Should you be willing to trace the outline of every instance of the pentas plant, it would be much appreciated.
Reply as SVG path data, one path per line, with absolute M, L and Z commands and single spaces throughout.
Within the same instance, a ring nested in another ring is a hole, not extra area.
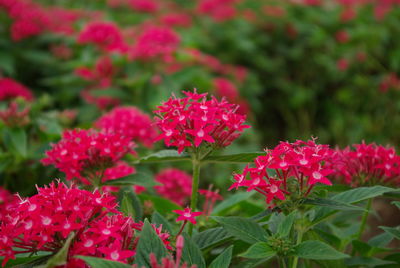
M 97 186 L 101 185 L 105 170 L 114 166 L 127 154 L 134 154 L 134 144 L 129 137 L 116 133 L 112 133 L 98 132 L 92 129 L 88 130 L 74 129 L 76 130 L 68 130 L 63 133 L 62 138 L 57 144 L 53 144 L 51 149 L 46 152 L 46 156 L 41 162 L 46 165 L 53 165 L 66 175 L 66 180 L 76 179 L 83 184 Z
M 234 175 L 235 181 L 229 189 L 237 189 L 240 187 L 246 187 L 248 192 L 254 190 L 265 196 L 266 203 L 271 207 L 275 207 L 292 206 L 294 202 L 294 207 L 304 198 L 308 196 L 317 183 L 329 185 L 333 185 L 327 176 L 334 171 L 325 164 L 332 152 L 328 145 L 319 145 L 314 140 L 304 141 L 299 140 L 293 143 L 283 142 L 271 150 L 265 149 L 266 155 L 257 157 L 254 161 L 254 167 L 247 166 L 242 172 Z
M 6 189 L 2 187 L 0 187 L 0 223 L 5 220 L 5 216 L 12 210 L 14 203 L 18 200 L 17 196 L 11 193 Z
M 195 210 L 197 206 L 198 189 L 201 163 L 204 159 L 216 149 L 220 149 L 229 145 L 242 134 L 243 130 L 250 127 L 245 123 L 246 116 L 237 113 L 238 106 L 230 103 L 223 99 L 218 101 L 215 97 L 207 98 L 207 93 L 200 94 L 195 91 L 193 92 L 183 92 L 186 97 L 182 98 L 172 97 L 161 105 L 155 112 L 157 116 L 156 123 L 159 127 L 162 133 L 157 139 L 163 139 L 166 146 L 174 146 L 178 148 L 178 153 L 182 153 L 184 150 L 190 154 L 192 158 L 193 174 L 193 179 L 191 201 L 191 209 Z
M 62 183 L 53 182 L 48 187 L 38 188 L 38 194 L 15 203 L 0 225 L 0 256 L 4 256 L 3 265 L 10 259 L 14 259 L 16 254 L 25 253 L 34 253 L 41 251 L 56 253 L 64 246 L 68 239 L 72 239 L 70 243 L 65 267 L 85 267 L 84 262 L 73 257 L 79 255 L 100 257 L 116 261 L 129 262 L 135 254 L 135 250 L 138 240 L 135 233 L 143 228 L 143 222 L 135 223 L 131 217 L 126 217 L 116 210 L 117 204 L 114 197 L 106 194 L 101 195 L 98 191 L 92 192 L 81 190 L 73 186 L 69 187 Z M 152 227 L 166 247 L 170 249 L 167 233 L 163 233 L 161 228 Z
M 213 185 L 211 184 L 209 187 L 209 189 L 201 189 L 199 190 L 199 194 L 204 196 L 205 198 L 205 200 L 203 206 L 203 212 L 207 217 L 211 215 L 211 211 L 212 212 L 216 201 L 219 200 L 223 200 L 223 197 L 219 194 L 219 190 L 218 189 L 214 191 L 212 189 Z
M 132 166 L 123 161 L 118 161 L 116 165 L 112 167 L 105 170 L 104 175 L 102 178 L 102 184 L 130 175 L 135 174 L 136 172 L 135 168 Z M 102 187 L 102 190 L 108 192 L 118 192 L 121 188 L 117 186 L 109 186 L 107 185 Z M 138 194 L 146 190 L 146 188 L 142 186 L 138 185 L 134 185 L 133 187 L 134 191 Z
M 328 163 L 334 171 L 330 176 L 341 183 L 347 184 L 353 187 L 378 185 L 382 185 L 382 184 L 398 186 L 400 185 L 400 158 L 394 147 L 385 147 L 374 143 L 368 144 L 364 143 L 351 145 L 354 149 L 348 147 L 341 149 L 336 149 L 332 155 Z
M 33 101 L 34 98 L 32 92 L 26 87 L 20 83 L 10 78 L 0 78 L 0 101 L 2 101 L 11 100 L 19 97 L 27 101 Z
M 132 106 L 133 107 L 119 107 L 115 108 L 108 113 L 103 115 L 95 122 L 95 126 L 102 130 L 106 132 L 112 132 L 122 134 L 129 137 L 137 143 L 141 143 L 147 147 L 151 147 L 153 144 L 157 136 L 157 132 L 154 126 L 152 121 L 149 116 L 137 108 Z

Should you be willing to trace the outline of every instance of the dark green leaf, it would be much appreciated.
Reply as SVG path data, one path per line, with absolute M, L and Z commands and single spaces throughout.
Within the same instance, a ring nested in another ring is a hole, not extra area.
M 374 186 L 372 187 L 360 187 L 343 192 L 336 195 L 331 198 L 332 200 L 348 204 L 356 203 L 361 201 L 379 196 L 387 192 L 394 191 L 394 189 L 392 188 L 381 186 Z
M 61 249 L 53 256 L 51 257 L 43 267 L 46 268 L 51 268 L 63 265 L 67 263 L 67 260 L 69 248 L 72 241 L 75 235 L 74 233 L 71 233 Z
M 382 260 L 377 258 L 370 257 L 366 257 L 356 256 L 358 257 L 353 257 L 345 260 L 345 264 L 348 266 L 367 267 L 374 267 L 382 265 L 393 264 L 396 262 Z
M 124 91 L 120 89 L 116 88 L 110 88 L 106 89 L 96 90 L 91 91 L 91 94 L 96 97 L 111 97 L 121 99 L 126 99 L 129 95 Z
M 400 240 L 400 231 L 398 227 L 392 227 L 380 226 L 378 227 L 382 229 L 387 233 L 388 233 L 394 237 L 395 238 Z
M 18 129 L 4 129 L 3 134 L 4 145 L 11 151 L 16 153 L 23 157 L 27 157 L 27 136 L 25 130 L 20 128 L 16 128 Z
M 142 220 L 143 212 L 142 206 L 140 201 L 137 196 L 134 192 L 132 188 L 133 187 L 125 187 L 127 188 L 122 188 L 119 192 L 118 196 L 118 200 L 120 205 L 120 209 L 126 216 L 130 216 L 136 220 L 134 221 L 140 221 Z
M 348 204 L 330 199 L 317 198 L 315 199 L 308 199 L 304 200 L 303 204 L 315 205 L 319 206 L 326 207 L 337 210 L 348 210 L 353 211 L 351 210 L 360 211 L 365 211 L 365 209 L 360 207 Z
M 233 207 L 234 206 L 241 202 L 250 198 L 255 192 L 254 191 L 252 192 L 242 192 L 232 195 L 217 205 L 213 210 L 212 215 L 217 215 L 226 210 Z
M 174 210 L 182 210 L 184 209 L 175 203 L 167 199 L 161 198 L 161 197 L 143 194 L 139 194 L 138 196 L 141 201 L 143 202 L 147 200 L 151 201 L 153 203 L 155 210 L 159 211 L 160 213 L 165 215 L 166 214 L 170 213 Z
M 276 253 L 267 243 L 263 242 L 260 242 L 253 245 L 244 253 L 239 255 L 240 256 L 246 258 L 262 259 L 266 258 L 270 258 L 276 255 Z
M 193 239 L 198 246 L 203 250 L 207 248 L 212 247 L 218 244 L 231 238 L 233 237 L 222 227 L 218 227 L 216 228 L 212 228 L 196 234 L 193 237 Z
M 144 173 L 137 173 L 135 174 L 130 175 L 117 179 L 113 180 L 109 180 L 103 183 L 103 185 L 119 186 L 136 185 L 145 186 L 143 187 L 149 188 L 160 184 L 153 180 L 153 178 L 148 175 Z
M 396 206 L 400 209 L 400 201 L 393 201 L 392 204 Z
M 232 245 L 227 248 L 221 253 L 220 253 L 218 257 L 213 260 L 209 266 L 209 268 L 229 268 L 231 262 L 233 247 L 233 245 Z
M 393 237 L 391 234 L 384 232 L 372 238 L 367 243 L 373 247 L 384 247 L 388 245 L 393 239 Z
M 259 224 L 255 222 L 250 219 L 239 217 L 220 217 L 214 216 L 212 218 L 222 225 L 227 232 L 232 235 L 241 240 L 251 244 L 258 242 L 266 242 L 267 233 Z
M 155 210 L 152 216 L 152 223 L 157 225 L 157 227 L 161 225 L 162 225 L 162 229 L 167 231 L 171 234 L 173 233 L 172 228 L 170 224 L 161 214 L 156 211 Z
M 94 268 L 132 268 L 132 266 L 119 262 L 109 260 L 101 258 L 92 257 L 86 256 L 77 256 L 77 258 L 84 260 L 87 264 Z
M 146 267 L 150 266 L 149 256 L 152 252 L 160 263 L 161 258 L 167 256 L 168 254 L 167 250 L 164 245 L 162 241 L 159 237 L 155 232 L 153 228 L 147 219 L 146 219 L 140 235 L 139 241 L 136 249 L 135 262 L 139 267 L 145 266 Z
M 277 233 L 280 237 L 286 237 L 289 235 L 293 225 L 294 221 L 296 217 L 296 211 L 293 211 L 293 212 L 286 216 L 283 220 L 278 226 Z
M 251 162 L 257 157 L 263 155 L 265 155 L 265 152 L 253 152 L 251 153 L 244 153 L 227 155 L 213 156 L 209 156 L 202 160 L 206 162 L 219 163 L 247 163 Z
M 294 255 L 304 259 L 323 260 L 334 260 L 341 259 L 349 257 L 347 254 L 344 254 L 340 252 L 328 245 L 320 241 L 314 241 L 311 240 L 303 242 L 295 247 L 295 251 Z
M 184 161 L 191 160 L 190 156 L 188 154 L 184 153 L 179 154 L 176 150 L 162 150 L 160 151 L 152 154 L 148 156 L 142 158 L 137 161 L 139 163 L 152 163 L 163 162 Z
M 202 253 L 200 249 L 194 241 L 190 238 L 188 234 L 184 233 L 183 232 L 184 240 L 184 245 L 182 253 L 182 258 L 184 262 L 188 264 L 188 266 L 190 266 L 194 264 L 199 268 L 204 268 L 206 267 L 204 259 Z

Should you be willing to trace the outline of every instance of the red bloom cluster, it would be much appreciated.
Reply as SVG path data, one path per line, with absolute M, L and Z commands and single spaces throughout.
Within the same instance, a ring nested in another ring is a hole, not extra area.
M 55 253 L 63 246 L 67 238 L 74 231 L 75 236 L 68 252 L 67 267 L 85 267 L 82 261 L 73 258 L 73 256 L 82 255 L 106 258 L 111 260 L 125 262 L 134 255 L 137 242 L 135 231 L 141 231 L 143 223 L 134 223 L 131 217 L 126 217 L 114 209 L 117 205 L 115 198 L 106 194 L 101 195 L 97 192 L 91 192 L 60 184 L 53 183 L 48 187 L 38 188 L 38 194 L 24 200 L 15 205 L 0 226 L 0 255 L 5 257 L 3 265 L 10 259 L 15 258 L 15 254 L 22 253 L 34 253 L 40 251 L 45 251 Z M 168 246 L 168 235 L 153 226 L 163 241 Z
M 149 116 L 137 108 L 132 106 L 133 107 L 119 107 L 115 108 L 108 113 L 99 118 L 95 124 L 99 128 L 106 132 L 110 132 L 122 134 L 130 138 L 136 142 L 144 143 L 143 144 L 148 147 L 151 147 L 155 140 L 157 136 L 157 132 L 153 125 L 152 121 Z
M 97 132 L 93 130 L 77 130 L 66 131 L 63 133 L 61 141 L 53 145 L 51 150 L 46 152 L 47 157 L 41 160 L 44 165 L 53 165 L 66 174 L 66 179 L 69 180 L 75 178 L 79 179 L 84 184 L 94 183 L 98 184 L 106 168 L 113 167 L 125 154 L 134 153 L 134 144 L 129 137 L 126 137 L 116 133 L 107 133 Z
M 26 125 L 30 122 L 29 113 L 30 109 L 31 108 L 27 107 L 20 109 L 18 103 L 14 101 L 10 103 L 9 104 L 8 108 L 4 110 L 0 110 L 0 119 L 6 126 L 13 127 L 21 127 Z
M 162 16 L 160 18 L 161 23 L 162 23 L 167 26 L 172 27 L 176 26 L 183 27 L 190 27 L 192 23 L 192 19 L 190 15 L 182 13 L 177 13 L 169 13 Z
M 177 169 L 173 168 L 169 168 L 163 170 L 156 175 L 156 181 L 160 182 L 163 185 L 154 187 L 158 194 L 180 205 L 184 205 L 188 200 L 191 194 L 192 182 L 192 177 L 184 171 Z
M 171 98 L 161 106 L 155 112 L 158 116 L 157 124 L 163 133 L 157 139 L 163 139 L 167 146 L 177 146 L 180 153 L 187 147 L 198 147 L 202 144 L 206 144 L 215 147 L 224 147 L 230 145 L 234 140 L 240 136 L 244 129 L 250 127 L 244 124 L 245 120 L 245 116 L 238 114 L 237 111 L 238 106 L 229 103 L 223 98 L 220 102 L 213 96 L 209 101 L 206 97 L 207 94 L 200 94 L 188 92 L 184 92 L 186 98 Z
M 192 213 L 191 208 L 186 208 L 183 210 L 174 210 L 172 211 L 176 213 L 181 216 L 179 216 L 176 221 L 189 221 L 193 224 L 195 224 L 197 223 L 195 217 L 196 217 L 202 214 L 202 212 L 193 212 Z
M 5 220 L 5 216 L 10 213 L 14 204 L 18 199 L 18 198 L 7 190 L 2 187 L 0 187 L 0 223 Z
M 218 22 L 222 22 L 233 18 L 237 13 L 235 6 L 234 6 L 237 1 L 238 0 L 200 0 L 198 6 L 198 10 L 200 13 L 208 15 Z
M 314 140 L 306 141 L 299 140 L 293 143 L 282 142 L 272 150 L 266 150 L 266 155 L 257 157 L 254 161 L 255 167 L 251 168 L 247 166 L 242 173 L 234 175 L 235 183 L 231 186 L 229 190 L 240 187 L 246 187 L 248 191 L 255 190 L 265 196 L 268 204 L 273 203 L 273 205 L 290 197 L 292 199 L 301 198 L 308 195 L 316 183 L 320 183 L 328 185 L 332 185 L 326 176 L 334 172 L 325 165 L 325 161 L 331 156 L 331 149 L 326 145 L 317 145 Z M 274 170 L 275 174 L 271 175 Z
M 156 12 L 160 9 L 160 5 L 154 0 L 129 0 L 128 2 L 130 7 L 135 11 L 152 13 Z
M 235 103 L 239 105 L 238 113 L 242 114 L 248 114 L 249 110 L 249 105 L 246 100 L 245 100 L 240 96 L 239 91 L 235 85 L 229 80 L 225 78 L 215 78 L 213 81 L 213 85 L 218 96 L 222 97 L 226 97 L 229 102 Z
M 109 22 L 89 22 L 80 33 L 78 39 L 78 43 L 87 44 L 91 43 L 96 45 L 103 50 L 110 52 L 125 52 L 127 48 L 126 44 L 124 42 L 122 34 L 118 26 L 113 23 Z
M 395 185 L 400 185 L 400 158 L 393 147 L 385 147 L 374 144 L 376 143 L 368 144 L 362 143 L 353 145 L 354 150 L 352 150 L 348 147 L 342 150 L 338 149 L 333 153 L 329 162 L 330 167 L 335 171 L 332 175 L 335 179 L 343 183 L 356 187 L 366 185 L 384 184 Z
M 12 99 L 19 97 L 23 98 L 27 101 L 31 101 L 33 100 L 33 96 L 31 92 L 28 88 L 14 80 L 10 78 L 0 78 L 0 101 L 2 101 Z
M 213 184 L 212 186 L 211 184 L 208 190 L 204 189 L 200 189 L 199 192 L 199 194 L 204 195 L 205 199 L 205 201 L 203 205 L 203 209 L 204 215 L 210 216 L 213 210 L 214 205 L 217 200 L 223 200 L 223 197 L 219 194 L 219 190 L 212 191 Z
M 159 26 L 147 26 L 143 31 L 143 32 L 136 37 L 136 42 L 131 49 L 130 54 L 130 59 L 136 59 L 145 61 L 157 59 L 166 62 L 171 62 L 173 59 L 173 54 L 177 49 L 180 42 L 180 38 L 178 34 L 171 29 L 167 27 Z

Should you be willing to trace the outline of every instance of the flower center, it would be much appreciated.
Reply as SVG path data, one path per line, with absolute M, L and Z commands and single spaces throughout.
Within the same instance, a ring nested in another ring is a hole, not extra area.
M 316 171 L 315 170 L 312 174 L 315 179 L 317 180 L 321 179 L 322 176 L 320 172 Z
M 204 137 L 204 133 L 205 134 L 203 130 L 202 129 L 198 131 L 197 134 L 198 137 Z
M 270 190 L 271 193 L 276 193 L 278 191 L 278 187 L 275 185 L 271 185 Z
M 184 212 L 184 217 L 188 217 L 187 218 L 191 217 L 191 213 L 187 212 L 185 214 Z
M 105 229 L 101 232 L 105 235 L 107 235 L 111 234 L 111 231 L 109 229 Z
M 116 251 L 112 252 L 110 255 L 111 259 L 116 260 L 120 259 L 119 258 L 119 253 Z

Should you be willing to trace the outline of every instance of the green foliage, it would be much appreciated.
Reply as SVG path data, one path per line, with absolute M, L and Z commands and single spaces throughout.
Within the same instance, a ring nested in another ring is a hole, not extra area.
M 309 241 L 302 242 L 302 243 L 296 246 L 294 255 L 304 259 L 321 260 L 332 260 L 343 259 L 348 257 L 348 255 L 340 252 L 328 245 L 320 241 L 313 241 L 309 240 Z

